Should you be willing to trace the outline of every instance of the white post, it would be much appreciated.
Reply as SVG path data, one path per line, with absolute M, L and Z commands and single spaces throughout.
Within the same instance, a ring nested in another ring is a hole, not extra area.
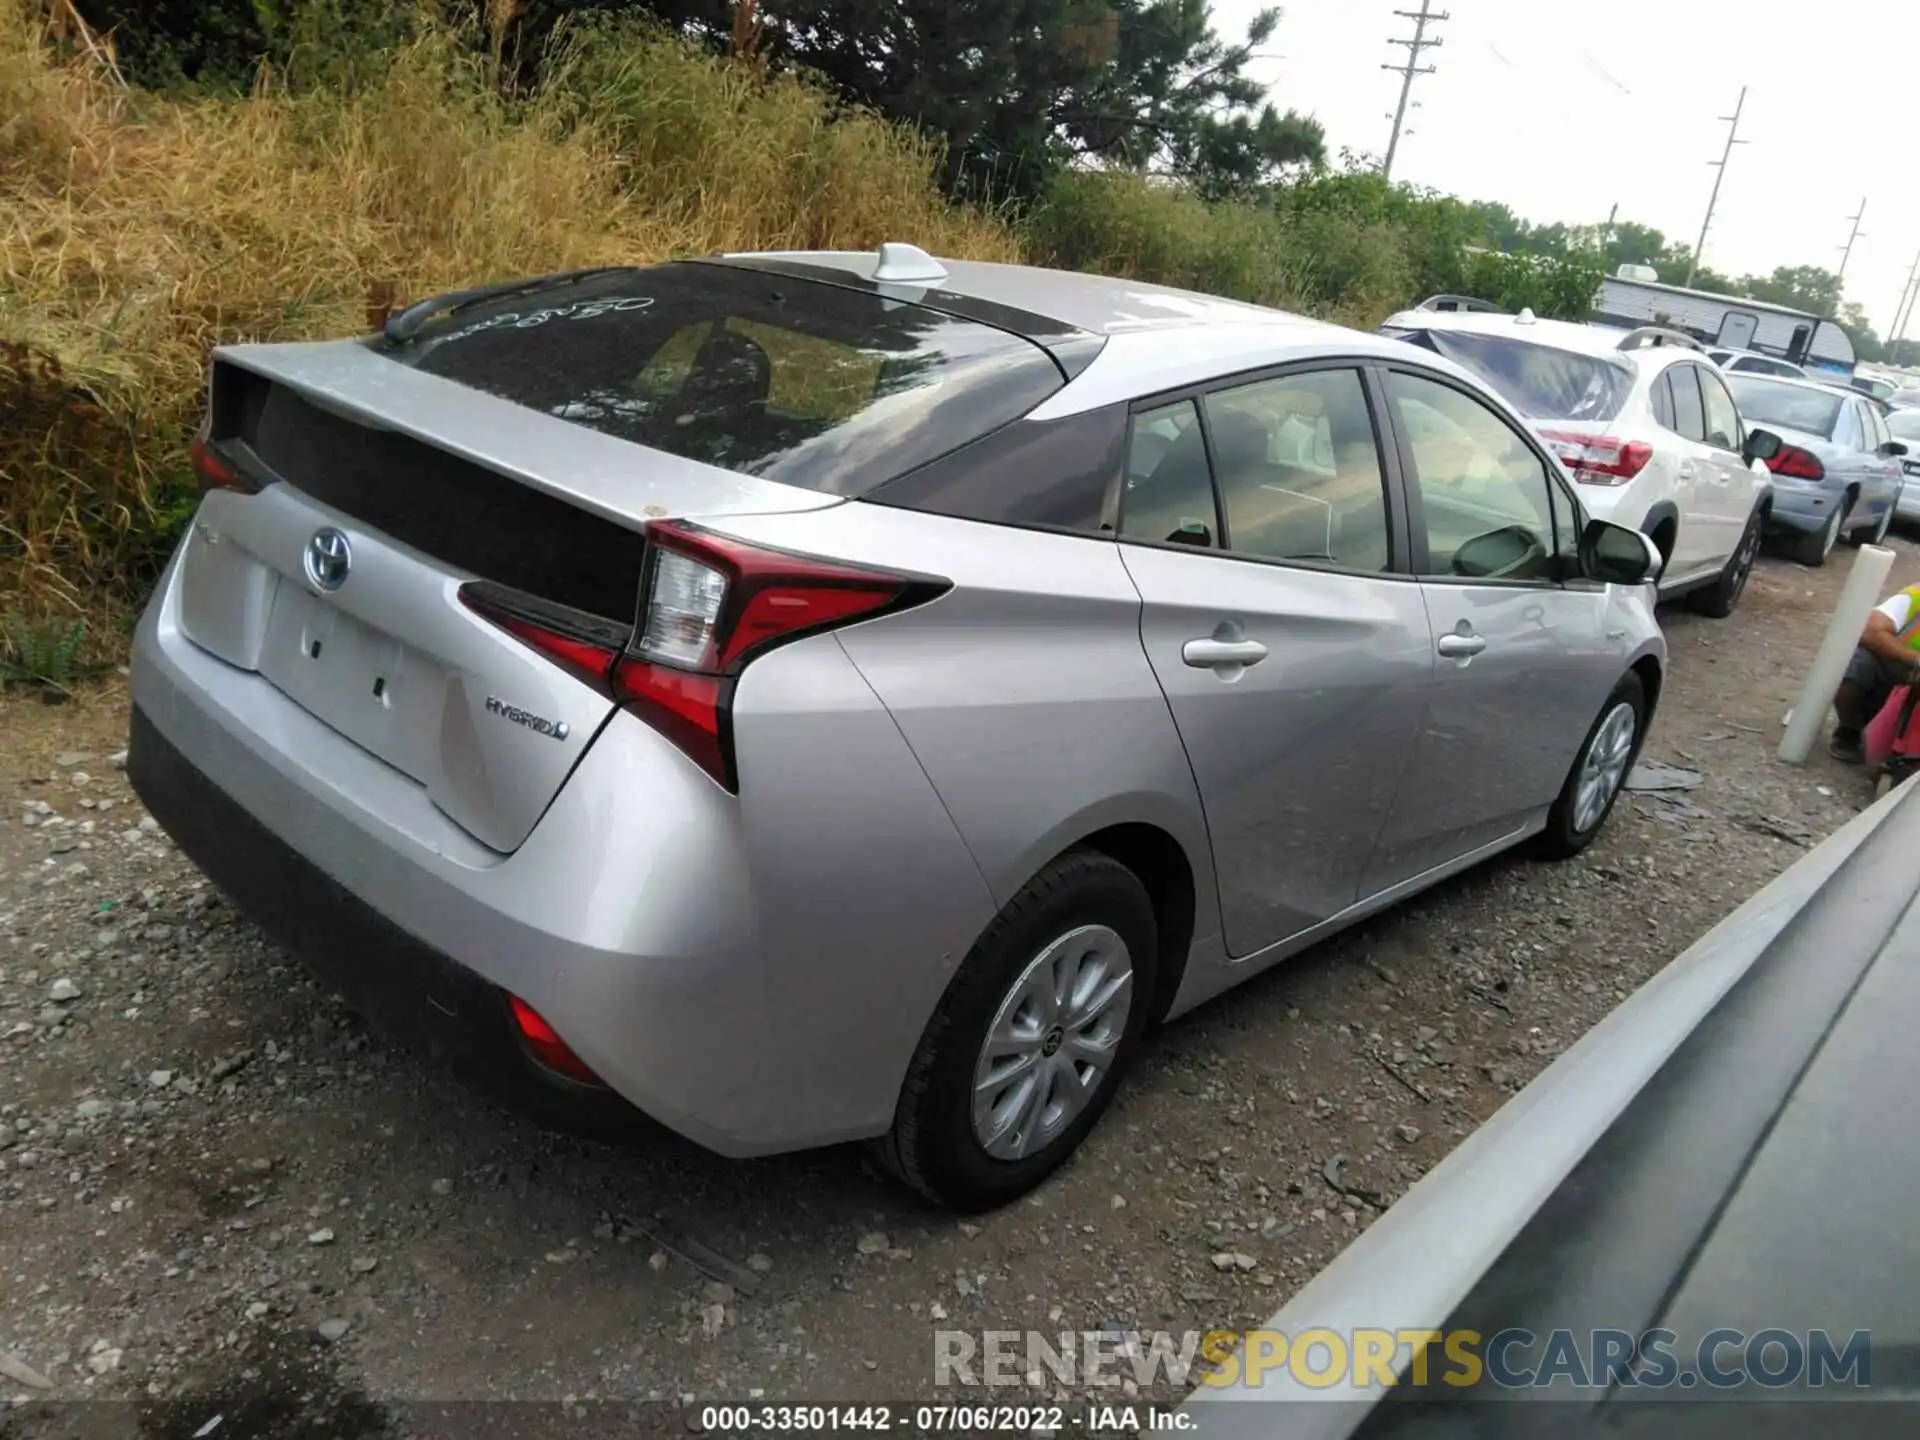
M 1869 616 L 1879 600 L 1894 559 L 1893 551 L 1867 544 L 1859 548 L 1835 610 L 1789 720 L 1778 750 L 1779 758 L 1791 764 L 1803 764 L 1826 721 L 1828 711 Z

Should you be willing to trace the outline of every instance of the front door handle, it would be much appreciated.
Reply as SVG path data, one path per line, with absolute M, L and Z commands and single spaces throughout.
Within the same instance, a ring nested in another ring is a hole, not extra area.
M 1474 656 L 1485 650 L 1487 642 L 1485 637 L 1475 634 L 1451 633 L 1439 637 L 1436 648 L 1440 656 L 1450 658 L 1466 658 Z
M 1182 657 L 1185 664 L 1195 668 L 1243 667 L 1256 664 L 1268 656 L 1268 648 L 1260 642 L 1248 639 L 1232 640 L 1206 638 L 1189 640 L 1183 645 Z

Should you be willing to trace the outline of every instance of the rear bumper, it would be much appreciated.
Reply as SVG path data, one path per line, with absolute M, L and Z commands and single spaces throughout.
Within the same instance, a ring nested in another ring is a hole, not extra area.
M 1777 476 L 1773 480 L 1773 497 L 1767 530 L 1770 534 L 1786 531 L 1805 533 L 1819 531 L 1829 522 L 1835 506 L 1843 500 L 1843 492 L 1829 489 L 1818 483 L 1807 483 Z
M 502 1101 L 552 1117 L 571 1111 L 596 1122 L 608 1117 L 618 1097 L 568 1082 L 534 1065 L 509 1022 L 506 993 L 380 915 L 267 829 L 187 760 L 137 705 L 132 714 L 127 773 L 144 806 L 211 880 L 271 937 L 388 1034 L 425 1054 Z
M 501 1006 L 503 990 L 525 999 L 620 1097 L 661 1124 L 720 1154 L 745 1157 L 859 1138 L 887 1129 L 907 1064 L 948 977 L 994 913 L 983 880 L 891 719 L 830 636 L 785 647 L 761 662 L 760 691 L 776 711 L 791 693 L 838 710 L 826 717 L 763 713 L 736 701 L 736 732 L 755 817 L 642 721 L 616 711 L 522 846 L 508 856 L 484 848 L 435 809 L 423 789 L 312 717 L 259 676 L 221 662 L 182 634 L 173 566 L 136 632 L 131 673 L 136 720 L 129 759 L 138 790 L 179 845 L 267 929 L 375 1018 L 464 1067 L 526 1068 Z M 875 856 L 892 857 L 890 884 L 874 884 Z

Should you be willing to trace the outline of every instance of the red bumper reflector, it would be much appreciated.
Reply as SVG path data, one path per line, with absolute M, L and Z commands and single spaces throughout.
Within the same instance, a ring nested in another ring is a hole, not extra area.
M 552 1071 L 579 1083 L 604 1088 L 605 1084 L 566 1044 L 545 1018 L 518 996 L 509 995 L 510 1010 L 526 1048 L 536 1061 Z

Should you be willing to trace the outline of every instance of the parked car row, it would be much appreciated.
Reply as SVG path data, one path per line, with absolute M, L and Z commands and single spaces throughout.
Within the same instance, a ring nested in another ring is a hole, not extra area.
M 1807 378 L 1796 366 L 1748 352 L 1704 349 L 1682 333 L 1650 328 L 1632 331 L 1518 315 L 1423 307 L 1391 316 L 1381 331 L 1449 357 L 1471 369 L 1515 406 L 1558 453 L 1592 513 L 1643 529 L 1666 557 L 1659 584 L 1662 598 L 1682 597 L 1708 615 L 1726 616 L 1736 605 L 1762 539 L 1778 537 L 1802 564 L 1821 566 L 1839 540 L 1883 540 L 1902 494 L 1906 442 L 1893 436 L 1879 406 L 1866 394 Z
M 436 298 L 396 314 L 374 338 L 219 349 L 196 460 L 206 493 L 136 633 L 129 774 L 149 809 L 216 884 L 359 1008 L 491 1086 L 564 1115 L 641 1112 L 725 1155 L 752 1155 L 860 1138 L 908 1186 L 961 1209 L 1004 1203 L 1059 1166 L 1099 1120 L 1150 1023 L 1186 1010 L 1318 940 L 1513 845 L 1571 856 L 1599 834 L 1640 748 L 1667 673 L 1652 581 L 1723 614 L 1737 601 L 1767 516 L 1769 436 L 1746 428 L 1729 386 L 1696 349 L 1603 341 L 1587 329 L 1450 329 L 1424 348 L 1224 300 L 1102 277 L 933 258 L 892 244 L 879 252 L 754 255 L 580 272 Z

